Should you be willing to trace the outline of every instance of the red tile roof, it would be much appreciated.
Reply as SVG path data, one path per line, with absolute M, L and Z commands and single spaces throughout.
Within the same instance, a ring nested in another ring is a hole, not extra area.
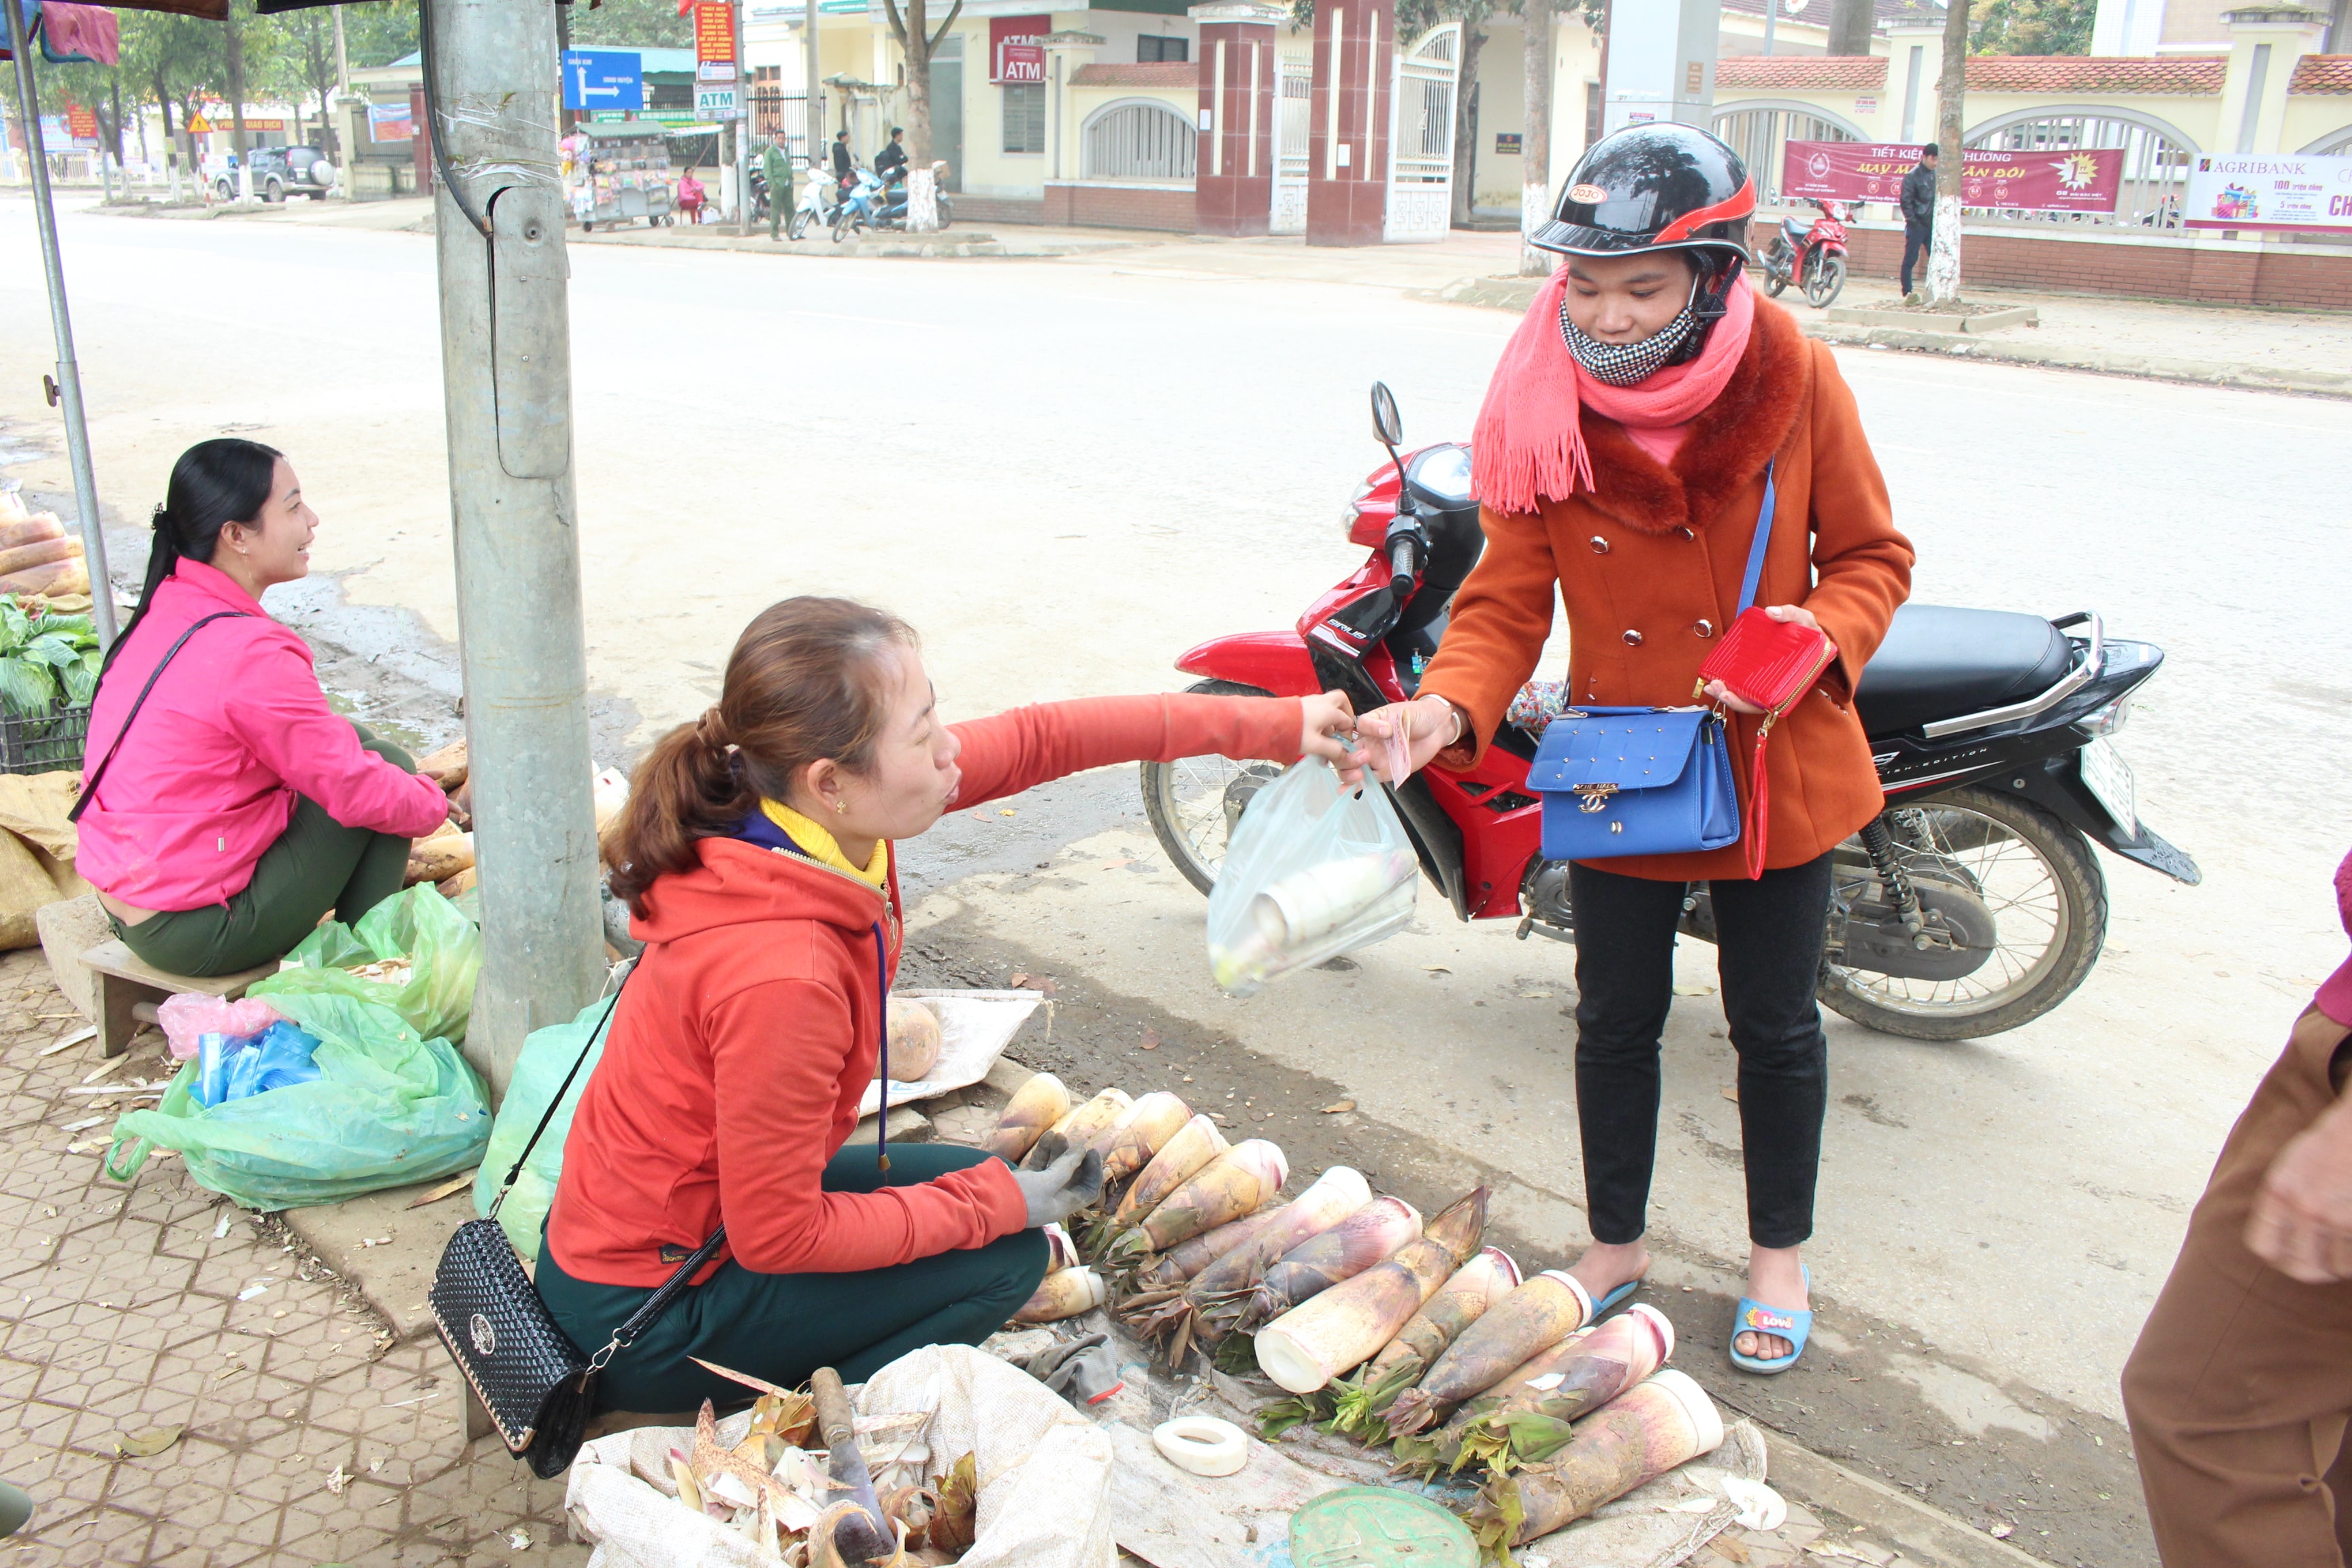
M 1969 92 L 2016 93 L 2077 93 L 2215 96 L 2222 91 L 2227 57 L 2212 56 L 2144 58 L 2059 56 L 1979 56 L 1968 60 L 1966 87 Z
M 1812 57 L 1775 55 L 1727 57 L 1718 61 L 1716 79 L 1718 94 L 1725 89 L 1797 91 L 1878 91 L 1886 84 L 1887 58 L 1875 56 Z
M 1930 0 L 1874 0 L 1874 29 L 1883 32 L 1891 24 L 1941 24 L 1945 8 Z M 1809 5 L 1802 11 L 1795 10 L 1787 0 L 1782 0 L 1780 25 L 1821 28 L 1826 21 L 1830 5 L 1824 2 L 1817 5 Z M 1764 13 L 1764 0 L 1723 0 L 1723 9 L 1743 13 L 1760 18 Z
M 1092 63 L 1080 68 L 1070 77 L 1071 86 L 1106 86 L 1167 89 L 1197 89 L 1200 78 L 1198 62 L 1150 62 L 1143 63 Z
M 2326 56 L 2306 56 L 2299 60 L 2291 79 L 2288 91 L 2294 94 L 2352 94 L 2352 55 Z

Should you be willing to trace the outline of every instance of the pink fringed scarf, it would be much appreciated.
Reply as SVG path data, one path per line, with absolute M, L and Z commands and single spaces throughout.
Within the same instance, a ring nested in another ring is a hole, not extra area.
M 1533 513 L 1541 498 L 1561 499 L 1595 486 L 1579 416 L 1582 406 L 1630 426 L 1677 426 L 1695 417 L 1718 397 L 1745 353 L 1756 317 L 1753 293 L 1743 274 L 1733 282 L 1726 310 L 1697 359 L 1661 370 L 1633 387 L 1612 387 L 1582 373 L 1562 339 L 1559 317 L 1569 274 L 1564 264 L 1538 293 L 1498 362 L 1473 435 L 1474 490 L 1484 503 L 1506 513 Z

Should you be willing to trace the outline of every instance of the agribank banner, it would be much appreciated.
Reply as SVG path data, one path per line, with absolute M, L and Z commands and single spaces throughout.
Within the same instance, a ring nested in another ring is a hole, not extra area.
M 1043 41 L 1054 30 L 1051 14 L 992 17 L 990 21 L 990 79 L 992 83 L 1042 83 L 1045 79 Z
M 2199 155 L 2192 161 L 2184 224 L 2190 228 L 2352 232 L 2352 156 L 2246 155 Z
M 2100 213 L 2116 211 L 2123 170 L 2123 149 L 2058 151 L 1969 149 L 1964 155 L 1962 202 L 1967 207 Z M 1780 192 L 1786 198 L 1896 202 L 1904 176 L 1917 163 L 1917 144 L 1791 141 L 1785 144 Z

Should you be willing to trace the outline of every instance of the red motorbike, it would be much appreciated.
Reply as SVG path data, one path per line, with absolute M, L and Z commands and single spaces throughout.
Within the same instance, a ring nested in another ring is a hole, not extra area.
M 1855 694 L 1888 807 L 1837 850 L 1820 997 L 1837 1013 L 1884 1032 L 1936 1041 L 1976 1037 L 2016 1027 L 2057 1005 L 2082 983 L 2099 953 L 2107 913 L 2103 874 L 2090 843 L 2194 885 L 2196 864 L 2139 820 L 2130 770 L 2109 741 L 2164 656 L 2155 646 L 2107 637 L 2094 612 L 2062 618 L 1911 604 L 1900 609 Z M 1401 453 L 1402 427 L 1387 387 L 1372 387 L 1374 432 L 1391 458 L 1360 487 L 1342 517 L 1348 542 L 1370 552 L 1350 575 L 1317 599 L 1292 628 L 1225 637 L 1197 646 L 1178 660 L 1202 693 L 1296 696 L 1342 689 L 1359 713 L 1412 696 L 1441 640 L 1452 600 L 1485 548 L 1467 447 L 1453 442 Z M 1427 876 L 1461 920 L 1517 920 L 1518 933 L 1574 941 L 1568 865 L 1540 854 L 1540 805 L 1527 784 L 1543 728 L 1562 708 L 1560 682 L 1525 688 L 1480 763 L 1465 772 L 1428 768 L 1390 791 Z M 1281 773 L 1273 764 L 1204 755 L 1142 766 L 1142 800 L 1154 832 L 1179 870 L 1204 894 L 1213 887 L 1232 832 L 1255 793 Z M 1683 931 L 1714 941 L 1709 886 L 1692 883 L 1684 903 Z
M 1823 216 L 1801 226 L 1794 217 L 1784 217 L 1771 243 L 1760 258 L 1765 272 L 1764 284 L 1767 293 L 1777 298 L 1793 280 L 1811 304 L 1826 309 L 1840 294 L 1847 276 L 1847 212 L 1841 204 L 1816 198 L 1811 202 Z

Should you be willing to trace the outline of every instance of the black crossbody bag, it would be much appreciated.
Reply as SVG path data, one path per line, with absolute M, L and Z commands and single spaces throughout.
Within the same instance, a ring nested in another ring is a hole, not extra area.
M 545 1479 L 565 1471 L 583 1443 L 598 1375 L 614 1353 L 626 1349 L 657 1320 L 725 1241 L 723 1223 L 592 1355 L 583 1354 L 553 1319 L 496 1215 L 590 1052 L 610 1024 L 622 988 L 618 988 L 499 1190 L 487 1216 L 460 1225 L 445 1247 L 427 1299 L 436 1331 L 509 1449 Z

